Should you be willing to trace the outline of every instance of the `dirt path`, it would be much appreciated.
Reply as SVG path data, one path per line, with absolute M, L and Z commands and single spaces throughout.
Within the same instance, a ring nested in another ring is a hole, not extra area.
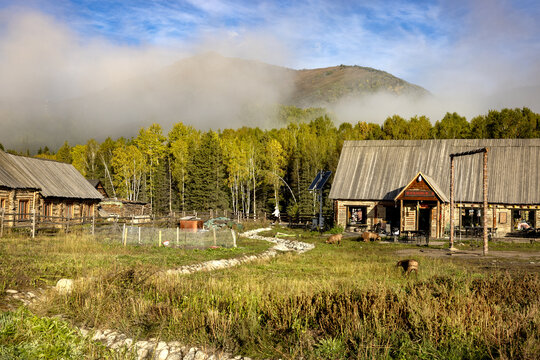
M 535 272 L 540 272 L 540 252 L 536 251 L 504 251 L 490 250 L 487 256 L 482 256 L 482 250 L 463 250 L 451 251 L 447 249 L 417 248 L 419 249 L 407 249 L 397 250 L 396 254 L 404 258 L 408 257 L 427 256 L 435 258 L 445 258 L 451 260 L 456 260 L 479 266 L 480 268 L 487 269 L 496 268 L 502 270 L 523 270 Z

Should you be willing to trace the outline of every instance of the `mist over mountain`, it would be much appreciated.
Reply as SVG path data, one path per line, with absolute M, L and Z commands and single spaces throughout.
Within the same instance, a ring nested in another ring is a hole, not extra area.
M 67 100 L 40 103 L 26 99 L 0 101 L 0 119 L 10 136 L 2 135 L 0 140 L 4 145 L 31 149 L 42 145 L 57 146 L 67 139 L 72 143 L 83 142 L 90 138 L 101 140 L 106 137 L 134 136 L 139 128 L 155 122 L 160 123 L 166 131 L 175 123 L 180 121 L 203 130 L 245 126 L 274 127 L 283 125 L 276 122 L 276 111 L 279 104 L 295 105 L 301 107 L 326 107 L 331 110 L 344 100 L 359 100 L 368 96 L 384 94 L 393 97 L 405 97 L 409 99 L 421 99 L 429 94 L 425 89 L 407 82 L 383 71 L 363 67 L 342 65 L 328 68 L 296 70 L 272 65 L 261 62 L 221 56 L 216 53 L 210 52 L 186 58 L 155 72 L 110 85 L 102 90 Z

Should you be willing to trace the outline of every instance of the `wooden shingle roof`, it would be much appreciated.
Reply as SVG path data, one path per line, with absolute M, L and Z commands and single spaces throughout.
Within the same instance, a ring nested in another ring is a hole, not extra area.
M 25 174 L 23 170 L 17 164 L 17 163 L 10 154 L 0 151 L 0 186 L 17 189 L 37 189 L 37 186 L 31 182 Z
M 18 189 L 34 189 L 39 190 L 44 197 L 52 197 L 82 199 L 94 199 L 98 200 L 102 199 L 102 195 L 70 164 L 49 160 L 14 155 L 6 153 L 0 151 L 0 186 Z
M 418 172 L 429 176 L 432 183 L 448 196 L 450 184 L 450 154 L 488 147 L 488 201 L 492 203 L 509 204 L 540 204 L 540 139 L 448 139 L 446 140 L 389 140 L 345 141 L 329 196 L 333 199 L 376 200 L 393 200 L 396 196 Z M 456 202 L 482 202 L 482 154 L 455 158 L 455 194 Z

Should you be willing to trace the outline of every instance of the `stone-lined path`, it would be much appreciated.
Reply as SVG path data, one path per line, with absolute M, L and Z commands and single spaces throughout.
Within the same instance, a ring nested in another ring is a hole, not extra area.
M 96 330 L 80 328 L 81 335 L 92 336 L 92 340 L 101 342 L 106 346 L 113 349 L 119 349 L 136 354 L 139 360 L 215 360 L 219 359 L 236 360 L 250 360 L 250 358 L 223 353 L 213 353 L 194 347 L 182 346 L 179 341 L 166 342 L 154 339 L 135 341 L 125 335 L 108 329 Z M 303 253 L 314 248 L 313 244 L 292 240 L 259 236 L 260 232 L 268 231 L 272 228 L 263 228 L 245 232 L 239 236 L 275 243 L 273 247 L 258 255 L 245 256 L 233 259 L 213 260 L 168 270 L 157 274 L 166 275 L 178 275 L 189 274 L 200 271 L 211 271 L 228 268 L 260 260 L 267 260 L 276 256 L 281 252 L 293 251 L 299 253 Z M 73 280 L 67 279 L 60 279 L 57 285 L 57 290 L 64 293 L 71 291 Z M 31 292 L 31 296 L 25 296 L 13 290 L 7 290 L 6 293 L 19 297 L 24 297 L 24 301 L 25 305 L 38 298 Z

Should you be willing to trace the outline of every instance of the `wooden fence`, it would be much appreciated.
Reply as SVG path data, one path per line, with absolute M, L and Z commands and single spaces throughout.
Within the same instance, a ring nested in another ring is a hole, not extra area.
M 204 221 L 215 218 L 224 217 L 240 223 L 263 220 L 269 220 L 276 221 L 277 219 L 268 216 L 267 212 L 261 212 L 255 216 L 251 214 L 235 213 L 224 210 L 212 210 L 204 212 L 196 211 L 174 212 L 167 216 L 149 215 L 142 215 L 126 217 L 111 215 L 106 217 L 100 216 L 49 216 L 37 213 L 24 213 L 6 212 L 5 209 L 0 209 L 0 237 L 9 232 L 21 230 L 27 232 L 33 237 L 38 233 L 54 233 L 60 231 L 67 233 L 75 231 L 80 231 L 95 234 L 96 229 L 113 225 L 139 226 L 161 228 L 177 228 L 182 218 L 193 216 Z M 283 212 L 280 217 L 280 221 L 292 227 L 299 227 L 309 229 L 314 229 L 313 216 L 301 216 L 293 219 Z
M 239 213 L 235 214 L 225 211 L 216 211 L 200 212 L 196 211 L 184 212 L 176 212 L 168 216 L 144 215 L 125 217 L 111 215 L 106 217 L 98 216 L 49 216 L 37 213 L 23 213 L 7 212 L 3 209 L 0 209 L 0 238 L 8 232 L 17 231 L 27 231 L 33 238 L 38 233 L 44 233 L 48 232 L 52 233 L 60 231 L 67 233 L 75 231 L 84 231 L 95 235 L 96 229 L 103 227 L 110 227 L 115 225 L 120 227 L 124 224 L 130 226 L 138 225 L 137 226 L 161 228 L 174 228 L 178 227 L 181 219 L 186 217 L 193 216 L 204 221 L 214 218 L 223 217 L 236 221 L 239 223 L 266 219 L 266 213 L 261 213 L 256 216 Z

